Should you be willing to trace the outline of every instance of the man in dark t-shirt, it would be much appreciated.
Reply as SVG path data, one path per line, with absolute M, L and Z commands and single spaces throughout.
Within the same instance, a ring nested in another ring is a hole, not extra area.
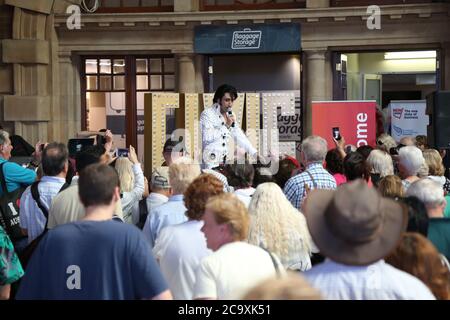
M 59 226 L 49 231 L 39 244 L 30 261 L 16 298 L 23 299 L 99 300 L 140 299 L 172 299 L 171 294 L 148 244 L 140 230 L 133 226 L 111 220 L 117 202 L 120 197 L 117 173 L 112 167 L 100 164 L 93 164 L 83 170 L 79 179 L 79 193 L 81 201 L 86 208 L 86 215 L 83 220 Z

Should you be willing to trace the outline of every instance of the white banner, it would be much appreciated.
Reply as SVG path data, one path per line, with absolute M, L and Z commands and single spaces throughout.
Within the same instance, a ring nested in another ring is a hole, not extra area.
M 418 135 L 427 135 L 427 126 L 429 122 L 429 116 L 425 114 L 426 106 L 426 100 L 413 101 L 393 101 L 389 104 L 391 119 L 391 136 L 398 142 L 403 137 L 409 136 L 414 137 Z

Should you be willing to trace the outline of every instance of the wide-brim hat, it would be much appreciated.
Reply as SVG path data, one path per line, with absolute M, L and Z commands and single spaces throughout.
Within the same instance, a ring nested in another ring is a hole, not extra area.
M 403 206 L 393 200 L 384 198 L 374 189 L 368 187 L 366 182 L 362 180 L 357 180 L 340 186 L 337 190 L 314 190 L 306 197 L 305 210 L 307 222 L 313 241 L 323 255 L 336 262 L 348 265 L 368 265 L 384 258 L 394 249 L 400 240 L 401 234 L 405 230 L 406 212 Z

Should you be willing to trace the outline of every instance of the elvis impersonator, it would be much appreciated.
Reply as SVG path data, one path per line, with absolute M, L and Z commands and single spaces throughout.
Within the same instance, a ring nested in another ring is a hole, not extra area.
M 213 98 L 214 104 L 202 112 L 200 119 L 200 125 L 202 133 L 203 163 L 203 167 L 207 169 L 211 169 L 225 163 L 226 159 L 230 159 L 229 150 L 229 142 L 232 137 L 237 147 L 241 148 L 253 158 L 256 158 L 257 150 L 251 144 L 247 137 L 236 122 L 234 113 L 232 111 L 233 102 L 237 97 L 237 90 L 232 86 L 224 84 L 217 89 Z

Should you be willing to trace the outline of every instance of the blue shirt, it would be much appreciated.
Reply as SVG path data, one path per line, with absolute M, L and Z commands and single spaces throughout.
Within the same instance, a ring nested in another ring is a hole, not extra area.
M 109 220 L 110 221 L 80 221 L 59 226 L 49 231 L 40 242 L 29 263 L 16 299 L 105 300 L 123 300 L 151 298 L 169 289 L 152 254 L 149 246 L 139 229 L 131 225 Z
M 174 225 L 186 222 L 188 220 L 185 214 L 187 210 L 184 204 L 183 195 L 174 195 L 169 198 L 168 202 L 165 203 L 155 208 L 154 209 L 151 216 L 148 217 L 144 226 L 143 231 L 151 247 L 153 248 L 156 240 L 161 230 L 165 227 L 170 225 Z
M 0 157 L 0 164 L 6 162 L 3 166 L 3 174 L 5 178 L 8 191 L 9 193 L 21 187 L 25 187 L 32 184 L 36 179 L 36 172 L 30 169 L 24 168 L 16 163 L 8 161 Z M 4 195 L 3 194 L 3 189 L 0 183 L 0 196 Z
M 340 264 L 327 259 L 323 263 L 319 264 L 303 274 L 308 282 L 314 287 L 319 290 L 325 299 L 336 300 L 435 300 L 434 296 L 425 284 L 415 277 L 403 271 L 397 269 L 381 260 L 370 265 L 364 266 L 353 266 Z
M 284 192 L 287 198 L 291 203 L 294 207 L 300 210 L 303 200 L 306 195 L 306 192 L 304 186 L 306 184 L 312 189 L 320 189 L 327 189 L 332 190 L 336 189 L 336 182 L 333 176 L 326 171 L 323 167 L 321 163 L 313 163 L 309 165 L 308 164 L 306 171 L 301 173 L 289 179 L 285 185 Z M 314 178 L 314 182 L 311 178 L 311 176 Z M 312 175 L 310 175 L 306 172 L 307 171 Z

